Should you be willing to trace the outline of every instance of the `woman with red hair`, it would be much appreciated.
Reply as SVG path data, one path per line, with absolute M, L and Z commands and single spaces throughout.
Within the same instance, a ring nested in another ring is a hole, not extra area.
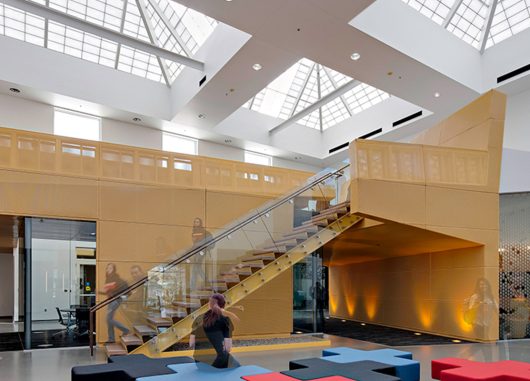
M 232 333 L 233 327 L 232 320 L 239 321 L 237 315 L 224 309 L 226 302 L 225 297 L 221 294 L 213 294 L 209 300 L 209 311 L 199 317 L 194 321 L 189 343 L 190 348 L 195 350 L 194 359 L 201 362 L 210 363 L 213 367 L 222 368 L 236 367 L 241 365 L 230 354 L 232 347 Z M 211 351 L 207 351 L 213 347 L 216 357 L 212 359 Z

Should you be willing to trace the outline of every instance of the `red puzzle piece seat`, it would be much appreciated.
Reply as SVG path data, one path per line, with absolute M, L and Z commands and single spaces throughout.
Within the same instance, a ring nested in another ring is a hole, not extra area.
M 299 381 L 298 379 L 290 377 L 278 372 L 274 373 L 270 373 L 262 374 L 247 376 L 243 376 L 242 378 L 247 381 Z M 318 381 L 355 381 L 341 376 L 330 376 L 332 377 L 319 378 Z
M 445 359 L 432 360 L 432 370 L 431 372 L 432 378 L 442 381 L 530 381 L 530 363 L 509 360 L 496 362 L 479 362 L 456 358 L 443 358 Z

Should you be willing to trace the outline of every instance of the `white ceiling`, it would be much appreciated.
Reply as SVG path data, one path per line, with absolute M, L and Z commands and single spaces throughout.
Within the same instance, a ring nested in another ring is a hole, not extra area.
M 330 156 L 329 149 L 379 128 L 384 130 L 376 138 L 394 140 L 405 139 L 450 114 L 483 92 L 496 86 L 496 77 L 530 62 L 530 52 L 520 46 L 530 46 L 530 31 L 524 31 L 490 48 L 483 54 L 434 23 L 401 1 L 389 0 L 235 0 L 231 1 L 179 0 L 182 5 L 192 8 L 220 22 L 193 58 L 204 63 L 204 73 L 186 66 L 170 87 L 5 37 L 0 36 L 0 50 L 13 53 L 0 60 L 0 92 L 7 93 L 7 88 L 15 86 L 24 90 L 20 96 L 50 104 L 82 102 L 102 116 L 130 122 L 133 117 L 140 116 L 145 126 L 179 132 L 223 144 L 226 138 L 232 140 L 231 145 L 258 151 L 262 149 L 281 157 L 291 159 L 300 155 L 307 163 L 325 165 L 346 156 L 344 152 Z M 295 124 L 271 135 L 268 131 L 283 121 L 240 107 L 301 58 L 306 58 L 391 94 L 390 98 L 322 132 Z M 508 92 L 520 92 L 529 88 L 530 82 L 523 76 L 500 88 Z M 424 112 L 422 119 L 393 129 L 392 122 L 420 110 Z M 361 60 L 352 61 L 349 56 L 355 51 L 361 54 Z M 259 72 L 252 69 L 254 63 L 260 63 L 263 67 Z M 200 87 L 198 83 L 205 74 L 208 80 Z

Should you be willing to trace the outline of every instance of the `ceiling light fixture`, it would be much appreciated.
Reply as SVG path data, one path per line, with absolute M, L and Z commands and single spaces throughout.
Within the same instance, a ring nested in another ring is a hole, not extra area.
M 142 120 L 142 119 L 138 117 L 134 117 L 132 120 L 135 122 L 141 122 Z
M 16 88 L 13 88 L 13 87 L 9 89 L 11 92 L 15 93 L 19 93 L 21 92 L 20 89 Z
M 224 142 L 228 144 L 232 143 L 232 140 L 230 139 L 225 139 Z
M 256 63 L 252 65 L 252 68 L 256 71 L 258 71 L 262 69 L 262 65 L 258 63 Z
M 201 113 L 202 114 L 198 114 L 198 118 L 201 119 L 205 119 L 206 117 L 206 115 Z
M 351 54 L 350 58 L 355 61 L 359 60 L 361 56 L 359 53 L 355 52 Z
M 434 95 L 435 98 L 439 98 L 440 97 L 440 93 L 439 92 L 435 92 Z

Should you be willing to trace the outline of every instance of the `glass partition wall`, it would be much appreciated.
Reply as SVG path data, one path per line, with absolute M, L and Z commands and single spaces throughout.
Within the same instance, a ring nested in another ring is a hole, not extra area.
M 500 194 L 500 234 L 499 257 L 499 286 L 500 296 L 499 301 L 500 327 L 499 338 L 504 339 L 517 339 L 530 337 L 530 327 L 529 323 L 530 311 L 530 192 L 522 193 Z
M 31 277 L 31 294 L 25 298 L 26 308 L 31 316 L 31 335 L 26 334 L 26 347 L 39 348 L 84 345 L 88 344 L 88 309 L 95 304 L 96 260 L 96 222 L 76 221 L 42 218 L 26 218 L 26 243 L 31 249 L 30 255 L 25 257 L 27 261 L 30 257 L 31 264 L 26 264 L 26 275 Z M 29 336 L 31 343 L 27 342 Z

